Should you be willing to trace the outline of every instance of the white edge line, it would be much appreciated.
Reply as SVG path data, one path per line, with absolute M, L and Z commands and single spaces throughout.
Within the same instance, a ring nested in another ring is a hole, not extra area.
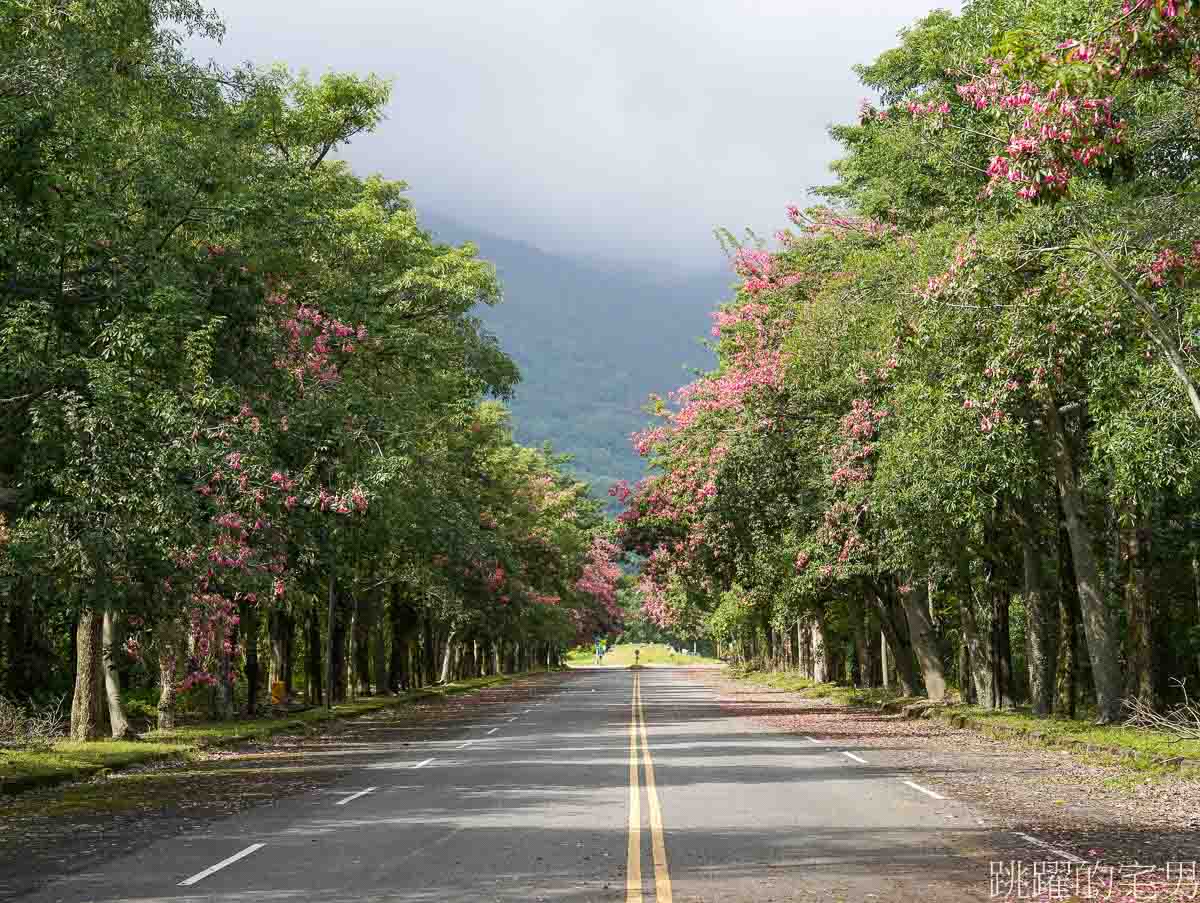
M 946 797 L 938 793 L 928 789 L 920 785 L 908 780 L 904 780 L 903 783 L 915 790 L 937 800 L 945 800 Z
M 489 736 L 490 735 L 493 734 L 500 728 L 498 728 L 493 727 L 495 728 L 493 728 L 487 732 Z
M 250 855 L 263 847 L 264 843 L 255 843 L 222 861 L 180 882 L 178 886 L 190 886 L 195 884 L 214 873 Z
M 431 757 L 419 763 L 414 767 L 419 769 L 429 764 L 435 760 Z
M 1081 863 L 1087 861 L 1083 859 L 1053 846 L 1044 841 L 1025 833 L 1018 832 L 1014 832 L 1016 836 L 1056 854 L 1069 861 Z
M 852 753 L 844 750 L 842 754 L 862 764 L 869 764 L 866 760 Z
M 336 802 L 335 805 L 345 805 L 353 801 L 378 789 L 377 787 L 370 787 L 352 794 Z

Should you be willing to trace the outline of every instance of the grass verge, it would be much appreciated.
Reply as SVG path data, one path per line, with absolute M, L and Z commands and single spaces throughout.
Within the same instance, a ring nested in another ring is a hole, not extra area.
M 201 749 L 264 739 L 283 733 L 312 732 L 324 723 L 351 718 L 429 699 L 460 694 L 504 683 L 527 674 L 515 674 L 478 678 L 421 689 L 389 697 L 371 697 L 334 706 L 330 712 L 321 707 L 287 715 L 184 725 L 169 731 L 150 731 L 136 741 L 58 742 L 49 747 L 0 750 L 0 793 L 11 794 L 34 788 L 93 777 L 112 771 L 169 758 L 184 758 Z
M 1062 747 L 1081 754 L 1113 757 L 1134 768 L 1152 771 L 1177 768 L 1200 775 L 1200 741 L 1176 741 L 1167 733 L 1119 725 L 1097 725 L 1085 720 L 1060 718 L 1038 718 L 1026 710 L 994 711 L 972 706 L 959 705 L 933 708 L 931 714 L 951 721 L 956 726 L 977 731 L 994 737 L 1027 739 L 1049 746 Z
M 1124 726 L 1099 726 L 1083 719 L 1039 718 L 1024 709 L 996 711 L 968 705 L 936 705 L 922 709 L 922 715 L 948 720 L 957 727 L 976 731 L 998 739 L 1022 739 L 1048 746 L 1061 747 L 1083 756 L 1100 756 L 1119 764 L 1145 771 L 1163 771 L 1177 768 L 1200 777 L 1200 741 L 1174 741 L 1165 733 Z M 905 705 L 925 701 L 917 697 L 905 697 L 883 688 L 861 689 L 813 681 L 795 673 L 739 670 L 732 673 L 735 678 L 752 684 L 795 693 L 807 698 L 827 698 L 842 704 L 877 708 L 883 706 L 898 713 Z
M 642 665 L 718 665 L 723 664 L 718 659 L 681 653 L 673 653 L 670 647 L 664 644 L 634 644 L 622 643 L 609 648 L 603 659 L 601 664 L 612 666 L 634 666 L 635 650 L 641 653 L 637 661 Z M 594 653 L 591 647 L 580 647 L 567 654 L 566 663 L 576 665 L 589 665 L 594 663 Z

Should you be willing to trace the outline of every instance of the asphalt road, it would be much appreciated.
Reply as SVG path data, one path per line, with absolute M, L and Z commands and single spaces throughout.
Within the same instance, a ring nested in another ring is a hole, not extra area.
M 645 901 L 814 901 L 958 901 L 988 898 L 989 859 L 1019 857 L 965 805 L 946 799 L 904 774 L 871 762 L 877 752 L 757 729 L 747 717 L 718 705 L 712 690 L 676 669 L 578 671 L 545 681 L 528 700 L 415 741 L 400 718 L 378 725 L 378 739 L 346 751 L 356 765 L 347 778 L 331 789 L 258 807 L 203 830 L 151 844 L 137 854 L 51 882 L 27 901 L 220 901 L 250 903 L 281 901 Z

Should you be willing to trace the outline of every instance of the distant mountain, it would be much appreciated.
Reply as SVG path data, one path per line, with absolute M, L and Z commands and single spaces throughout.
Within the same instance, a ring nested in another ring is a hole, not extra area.
M 642 410 L 650 393 L 663 394 L 691 380 L 694 369 L 711 369 L 716 359 L 701 343 L 712 325 L 708 314 L 731 294 L 732 275 L 725 271 L 672 280 L 602 264 L 550 254 L 525 243 L 491 234 L 431 214 L 422 214 L 421 223 L 441 241 L 456 244 L 472 240 L 482 257 L 496 265 L 504 292 L 504 303 L 482 313 L 482 319 L 521 368 L 523 378 L 512 406 L 518 441 L 535 446 L 549 440 L 557 451 L 573 454 L 575 471 L 604 499 L 609 486 L 618 479 L 637 480 L 643 475 L 643 464 L 630 445 L 629 434 L 646 426 L 650 419 Z

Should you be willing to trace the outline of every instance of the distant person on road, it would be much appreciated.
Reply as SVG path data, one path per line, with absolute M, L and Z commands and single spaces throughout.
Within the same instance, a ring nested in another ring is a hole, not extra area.
M 595 643 L 594 651 L 595 653 L 595 664 L 597 665 L 601 664 L 603 653 L 602 641 L 598 638 Z

